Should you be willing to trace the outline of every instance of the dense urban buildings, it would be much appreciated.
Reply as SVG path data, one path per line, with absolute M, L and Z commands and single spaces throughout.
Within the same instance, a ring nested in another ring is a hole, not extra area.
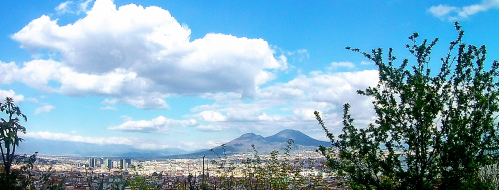
M 133 159 L 129 158 L 99 158 L 40 156 L 39 157 L 31 173 L 34 180 L 39 180 L 45 175 L 50 174 L 50 179 L 48 183 L 55 185 L 61 183 L 65 189 L 94 189 L 103 183 L 104 189 L 133 182 L 137 178 L 147 179 L 147 182 L 163 189 L 178 189 L 175 187 L 193 185 L 203 183 L 215 186 L 222 183 L 221 181 L 222 177 L 233 177 L 236 182 L 246 177 L 249 167 L 245 164 L 245 160 L 251 159 L 254 155 L 250 154 L 235 154 L 223 158 L 213 157 L 189 159 L 162 159 L 150 160 L 142 158 Z M 287 158 L 283 155 L 278 155 L 277 159 L 281 162 L 297 163 L 301 161 L 307 164 L 301 164 L 300 175 L 314 179 L 320 179 L 325 184 L 332 184 L 332 177 L 323 163 L 324 159 L 320 154 L 312 151 L 302 151 L 300 152 L 295 152 Z M 270 160 L 270 155 L 261 155 L 262 160 Z M 42 182 L 38 183 L 34 183 L 41 186 Z

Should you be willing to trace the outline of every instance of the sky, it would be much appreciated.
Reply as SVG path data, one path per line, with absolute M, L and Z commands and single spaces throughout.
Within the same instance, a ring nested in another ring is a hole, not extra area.
M 342 131 L 342 105 L 348 103 L 352 106 L 351 113 L 357 126 L 363 127 L 374 120 L 372 99 L 356 94 L 356 90 L 377 84 L 378 72 L 374 64 L 360 54 L 345 50 L 346 45 L 369 52 L 378 47 L 385 49 L 392 47 L 400 63 L 406 57 L 412 65 L 415 61 L 405 48 L 409 36 L 415 32 L 420 34 L 418 40 L 440 38 L 431 55 L 431 68 L 437 70 L 440 65 L 439 59 L 446 55 L 449 42 L 457 38 L 454 21 L 459 21 L 465 31 L 464 43 L 487 47 L 487 66 L 499 58 L 499 0 L 443 1 L 411 1 L 401 0 L 379 1 L 236 1 L 114 0 L 31 1 L 19 0 L 0 2 L 0 98 L 13 97 L 15 102 L 28 117 L 28 121 L 21 123 L 28 129 L 22 138 L 93 143 L 97 145 L 110 144 L 124 144 L 147 150 L 178 148 L 190 151 L 215 147 L 250 132 L 266 136 L 272 135 L 284 129 L 298 130 L 316 139 L 327 140 L 325 134 L 313 115 L 314 110 L 320 111 L 329 130 L 336 134 Z

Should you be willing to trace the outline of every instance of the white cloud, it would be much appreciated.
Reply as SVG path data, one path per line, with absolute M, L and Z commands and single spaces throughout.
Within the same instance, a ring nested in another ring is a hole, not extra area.
M 194 115 L 194 117 L 204 121 L 209 121 L 213 122 L 220 121 L 225 121 L 226 119 L 226 117 L 221 114 L 221 113 L 213 111 L 202 111 L 201 113 Z
M 23 68 L 13 63 L 1 63 L 0 72 L 9 74 L 0 77 L 0 82 L 4 84 L 16 81 L 21 81 L 32 87 L 49 92 L 54 92 L 74 96 L 96 95 L 144 109 L 165 109 L 169 107 L 163 99 L 173 94 L 184 95 L 200 95 L 208 93 L 235 93 L 242 97 L 255 97 L 255 90 L 261 85 L 275 78 L 275 72 L 288 68 L 287 57 L 277 54 L 264 39 L 239 38 L 231 35 L 209 33 L 201 39 L 190 40 L 190 29 L 176 21 L 169 12 L 158 7 L 144 7 L 131 4 L 117 8 L 111 0 L 97 0 L 85 17 L 73 23 L 60 27 L 56 21 L 44 15 L 32 21 L 21 30 L 12 35 L 12 39 L 21 43 L 21 47 L 36 52 L 41 49 L 59 53 L 61 62 L 50 60 L 35 60 L 25 63 Z M 49 81 L 59 82 L 61 86 L 52 87 L 48 85 Z M 82 9 L 92 1 L 81 2 Z M 6 72 L 17 71 L 15 75 Z M 301 54 L 308 51 L 300 50 Z M 68 6 L 69 2 L 60 8 Z
M 364 65 L 370 65 L 374 63 L 366 61 L 361 61 L 361 63 L 359 64 Z
M 58 15 L 59 14 L 71 13 L 70 7 L 69 6 L 74 3 L 71 1 L 68 1 L 64 2 L 58 5 L 55 9 Z
M 356 66 L 353 63 L 349 62 L 332 62 L 330 68 L 329 66 L 328 70 L 337 69 L 339 67 L 355 68 L 354 67 Z
M 172 146 L 171 144 L 153 141 L 146 141 L 135 138 L 115 137 L 92 137 L 77 135 L 75 135 L 76 131 L 71 131 L 71 134 L 59 133 L 55 133 L 44 131 L 46 132 L 28 132 L 25 134 L 20 134 L 21 137 L 25 138 L 29 138 L 49 140 L 60 141 L 75 142 L 88 143 L 100 145 L 109 145 L 107 144 L 116 145 L 129 145 L 139 149 L 148 150 L 159 150 L 169 148 L 181 148 L 185 149 L 181 143 L 176 146 Z
M 23 102 L 24 100 L 24 96 L 22 95 L 16 95 L 16 93 L 12 90 L 8 90 L 8 91 L 0 89 L 0 101 L 2 102 L 4 101 L 6 97 L 10 97 L 13 98 L 14 102 L 14 103 Z
M 275 79 L 276 77 L 273 73 L 265 71 L 261 71 L 255 78 L 255 82 L 256 86 L 259 86 L 266 83 L 267 82 Z
M 88 8 L 89 4 L 94 0 L 86 0 L 86 1 L 79 4 L 80 5 L 80 9 L 79 11 L 83 12 L 87 12 L 88 10 Z
M 332 73 L 312 72 L 307 75 L 300 75 L 288 82 L 275 84 L 261 89 L 256 89 L 256 101 L 246 102 L 239 97 L 224 93 L 206 95 L 204 98 L 217 100 L 213 105 L 204 105 L 191 109 L 194 114 L 185 116 L 206 122 L 203 126 L 198 126 L 199 129 L 204 129 L 213 131 L 227 129 L 238 129 L 243 132 L 248 131 L 258 131 L 262 132 L 277 131 L 284 129 L 296 129 L 305 132 L 311 132 L 322 136 L 322 132 L 317 124 L 313 111 L 320 111 L 323 115 L 323 119 L 334 132 L 340 132 L 342 124 L 342 106 L 346 103 L 351 104 L 351 114 L 361 128 L 371 121 L 374 114 L 371 99 L 357 94 L 356 90 L 376 85 L 378 80 L 378 70 L 365 70 L 365 71 Z
M 444 5 L 441 4 L 437 6 L 433 6 L 428 9 L 428 10 L 432 15 L 441 19 L 444 20 L 454 21 L 466 19 L 470 16 L 471 16 L 480 12 L 486 11 L 490 9 L 498 8 L 499 6 L 499 1 L 497 0 L 484 0 L 479 4 L 475 4 L 467 6 L 459 7 Z
M 34 114 L 37 115 L 41 114 L 42 113 L 47 113 L 51 112 L 51 110 L 55 109 L 55 107 L 51 105 L 46 105 L 41 107 L 40 107 L 36 109 Z
M 66 95 L 73 96 L 94 95 L 108 97 L 117 97 L 115 98 L 106 98 L 102 103 L 108 105 L 112 105 L 118 102 L 131 105 L 143 109 L 165 109 L 169 107 L 164 100 L 169 94 L 154 92 L 147 84 L 146 79 L 138 78 L 136 73 L 130 72 L 123 69 L 117 69 L 111 72 L 95 75 L 83 73 L 78 73 L 56 61 L 50 60 L 35 60 L 24 63 L 24 67 L 20 68 L 15 63 L 4 63 L 0 62 L 0 74 L 4 74 L 0 79 L 0 83 L 7 84 L 15 81 L 19 81 L 23 82 L 29 86 L 38 89 L 51 93 L 60 93 Z M 61 85 L 53 87 L 48 85 L 52 80 L 57 82 Z
M 100 103 L 107 105 L 113 105 L 117 103 L 119 101 L 116 99 L 112 99 L 104 98 L 106 99 L 102 102 Z
M 135 107 L 143 109 L 165 109 L 169 108 L 168 104 L 165 102 L 164 98 L 168 97 L 165 95 L 152 93 L 145 96 L 141 96 L 143 95 L 131 97 L 123 97 L 121 101 L 127 104 L 129 104 Z
M 191 112 L 196 112 L 207 111 L 214 110 L 220 107 L 218 106 L 220 105 L 201 105 L 190 109 Z
M 445 5 L 441 5 L 441 4 L 437 6 L 432 6 L 428 11 L 438 18 L 442 18 L 453 11 L 457 11 L 458 9 L 457 7 L 453 7 Z
M 221 131 L 225 129 L 226 129 L 228 128 L 218 125 L 198 125 L 195 129 L 202 131 L 209 132 Z
M 190 142 L 180 141 L 176 143 L 180 144 L 177 146 L 180 147 L 185 150 L 191 151 L 198 150 L 202 150 L 202 149 L 206 150 L 214 147 L 219 146 L 224 143 L 228 142 L 231 139 L 227 139 L 229 140 L 214 142 L 215 141 L 201 142 Z M 215 145 L 217 146 L 214 146 Z
M 29 138 L 49 140 L 60 141 L 75 142 L 88 143 L 100 145 L 114 144 L 115 145 L 129 145 L 139 149 L 150 150 L 159 150 L 169 148 L 180 148 L 184 150 L 193 150 L 204 149 L 214 147 L 209 143 L 177 142 L 173 144 L 151 140 L 143 140 L 135 138 L 115 137 L 92 137 L 77 135 L 75 135 L 76 131 L 72 131 L 71 134 L 61 133 L 54 133 L 46 131 L 42 132 L 28 132 L 25 134 L 18 134 L 23 138 Z
M 87 12 L 89 7 L 89 6 L 93 0 L 85 0 L 87 1 L 80 0 L 76 1 L 78 2 L 70 1 L 66 1 L 60 4 L 56 7 L 54 8 L 57 14 L 60 15 L 68 13 L 73 14 L 79 14 L 83 12 Z
M 149 143 L 141 143 L 137 145 L 136 144 L 136 148 L 146 150 L 157 150 L 171 148 L 171 146 L 166 144 Z
M 259 120 L 268 121 L 273 121 L 273 118 L 272 118 L 268 116 L 264 113 L 263 114 L 258 116 Z
M 16 72 L 18 69 L 18 67 L 14 62 L 6 63 L 0 61 L 0 83 L 5 84 L 13 82 L 14 78 L 17 75 L 13 75 L 12 72 Z
M 188 120 L 178 120 L 168 119 L 162 116 L 153 119 L 149 121 L 143 120 L 136 121 L 130 120 L 125 121 L 124 123 L 118 126 L 112 126 L 107 129 L 112 130 L 132 132 L 155 133 L 170 133 L 169 129 L 173 127 L 180 126 L 184 127 L 197 126 L 198 124 L 194 119 Z
M 62 133 L 40 132 L 27 132 L 26 134 L 22 134 L 23 138 L 33 138 L 37 139 L 54 140 L 60 141 L 79 142 L 97 144 L 103 145 L 104 144 L 118 144 L 133 145 L 133 140 L 128 138 L 118 137 L 85 137 L 77 135 L 73 135 Z

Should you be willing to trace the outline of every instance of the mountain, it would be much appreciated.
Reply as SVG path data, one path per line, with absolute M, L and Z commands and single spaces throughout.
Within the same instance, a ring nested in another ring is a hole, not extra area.
M 320 141 L 312 138 L 306 135 L 299 131 L 288 129 L 286 129 L 274 135 L 265 138 L 266 141 L 271 142 L 285 142 L 289 139 L 293 139 L 294 140 L 294 144 L 305 146 L 320 146 L 318 145 L 329 146 L 330 144 L 331 143 L 324 141 Z
M 279 132 L 274 135 L 266 137 L 252 133 L 246 133 L 235 139 L 224 144 L 224 148 L 220 147 L 215 147 L 211 150 L 204 150 L 193 153 L 179 149 L 145 150 L 137 149 L 132 146 L 126 145 L 98 145 L 89 143 L 46 140 L 34 139 L 28 138 L 24 140 L 16 150 L 16 154 L 32 154 L 36 151 L 43 155 L 76 156 L 111 157 L 158 157 L 179 158 L 200 157 L 205 156 L 209 157 L 218 155 L 221 156 L 225 153 L 230 154 L 253 152 L 252 145 L 254 145 L 259 154 L 266 154 L 275 150 L 282 152 L 286 146 L 286 142 L 290 139 L 294 140 L 291 150 L 316 150 L 320 145 L 329 146 L 330 142 L 316 140 L 306 135 L 299 131 L 287 129 Z
M 34 152 L 38 152 L 43 155 L 77 156 L 113 157 L 156 157 L 174 155 L 190 153 L 188 151 L 172 148 L 173 149 L 153 150 L 141 150 L 128 145 L 119 145 L 115 144 L 111 145 L 100 145 L 88 143 L 76 142 L 45 140 L 26 138 L 16 150 L 16 154 L 33 154 Z
M 221 156 L 224 154 L 231 154 L 253 152 L 252 143 L 260 154 L 266 154 L 274 150 L 283 151 L 286 146 L 286 142 L 291 138 L 294 142 L 292 145 L 292 150 L 315 150 L 321 145 L 325 146 L 329 146 L 331 144 L 329 142 L 316 140 L 306 135 L 299 131 L 288 129 L 285 130 L 281 131 L 274 135 L 268 137 L 264 137 L 253 133 L 247 133 L 229 142 L 224 144 L 224 148 L 219 146 L 214 148 L 210 150 L 206 150 L 184 155 L 168 156 L 174 158 L 189 157 L 214 156 L 218 155 Z

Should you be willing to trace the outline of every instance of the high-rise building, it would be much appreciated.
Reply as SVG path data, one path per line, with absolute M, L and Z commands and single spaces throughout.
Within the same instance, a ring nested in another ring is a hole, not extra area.
M 125 164 L 126 168 L 130 168 L 131 166 L 131 159 L 129 158 L 125 158 Z
M 122 159 L 124 158 L 120 159 L 120 166 L 119 164 L 120 169 L 124 169 L 125 168 L 124 163 L 124 159 Z
M 89 158 L 89 167 L 90 167 L 94 168 L 95 166 L 95 159 L 93 158 Z
M 111 169 L 112 167 L 113 169 L 113 161 L 111 159 L 107 159 L 106 164 L 107 167 Z

